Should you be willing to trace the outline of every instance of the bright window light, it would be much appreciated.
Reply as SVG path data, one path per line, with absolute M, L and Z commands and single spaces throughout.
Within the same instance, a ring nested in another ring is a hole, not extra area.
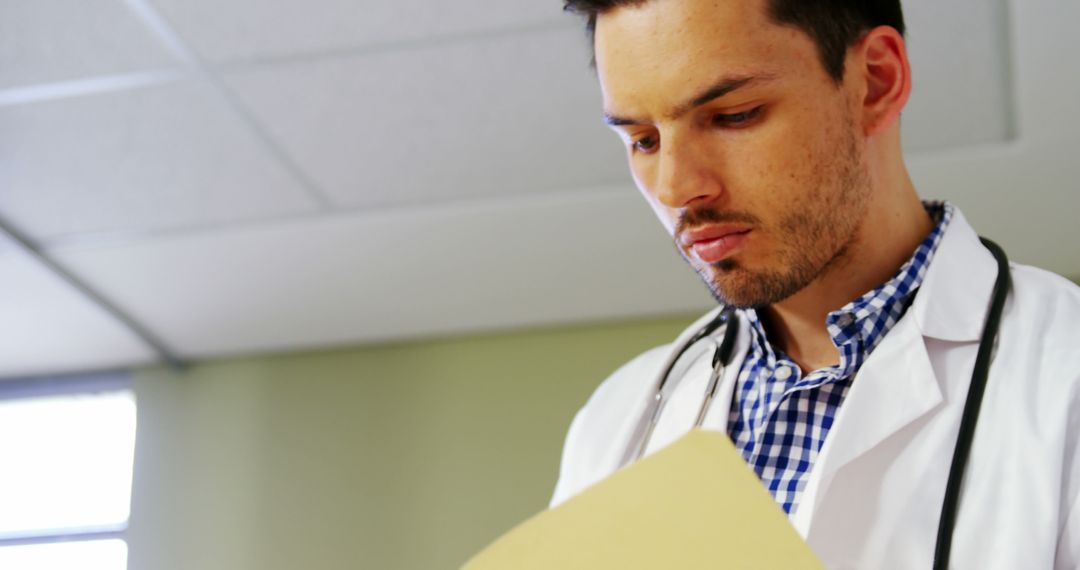
M 129 520 L 136 423 L 136 404 L 126 376 L 42 380 L 0 381 L 0 481 L 0 570 L 125 570 L 129 548 L 123 539 Z
M 14 536 L 52 531 L 84 529 L 123 529 L 126 525 L 129 513 L 135 430 L 135 403 L 131 391 L 0 401 L 0 461 L 5 466 L 0 475 L 0 536 Z
M 15 570 L 65 570 L 69 569 L 90 570 L 124 570 L 127 562 L 127 546 L 123 540 L 100 540 L 98 541 L 21 545 L 17 546 L 0 547 L 0 568 Z

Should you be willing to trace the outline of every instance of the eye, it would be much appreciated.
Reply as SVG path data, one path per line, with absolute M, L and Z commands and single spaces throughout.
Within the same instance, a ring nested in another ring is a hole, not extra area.
M 657 148 L 659 143 L 656 137 L 650 135 L 632 141 L 631 146 L 633 152 L 648 154 L 654 152 Z
M 763 108 L 760 106 L 743 112 L 731 114 L 717 114 L 712 117 L 712 123 L 717 126 L 735 127 L 736 128 L 745 126 L 760 115 Z

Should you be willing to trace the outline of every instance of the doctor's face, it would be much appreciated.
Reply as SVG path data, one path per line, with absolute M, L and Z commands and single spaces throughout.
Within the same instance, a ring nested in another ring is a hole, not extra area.
M 616 8 L 598 17 L 595 38 L 597 69 L 603 93 L 605 119 L 624 141 L 633 177 L 642 193 L 674 238 L 677 247 L 720 301 L 741 306 L 761 306 L 781 301 L 842 264 L 865 214 L 870 183 L 862 158 L 864 140 L 857 126 L 858 102 L 847 82 L 838 85 L 824 69 L 813 40 L 800 29 L 775 24 L 766 15 L 765 0 L 649 0 L 639 5 Z

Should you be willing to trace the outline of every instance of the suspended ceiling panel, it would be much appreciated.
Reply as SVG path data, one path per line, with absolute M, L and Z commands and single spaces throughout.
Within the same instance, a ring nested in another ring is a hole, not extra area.
M 917 160 L 912 163 L 912 175 L 923 196 L 947 199 L 960 206 L 977 231 L 1002 245 L 1013 261 L 1033 265 L 1068 276 L 1080 277 L 1080 233 L 1075 222 L 1078 205 L 1076 186 L 1067 180 L 1076 176 L 1075 158 L 1080 150 L 1080 140 L 1074 140 L 1060 147 L 1044 146 L 1040 152 L 1025 153 L 1009 148 L 989 152 L 980 156 L 959 156 L 947 161 L 937 159 Z
M 0 376 L 23 376 L 84 370 L 104 369 L 133 364 L 152 362 L 154 357 L 135 336 L 95 305 L 87 302 L 79 293 L 9 241 L 0 236 L 0 280 L 4 292 L 0 300 Z
M 317 205 L 292 176 L 265 149 L 259 140 L 211 89 L 202 83 L 184 81 L 146 88 L 23 105 L 0 106 L 0 152 L 5 166 L 0 171 L 0 211 L 25 231 L 40 239 L 87 232 L 126 231 L 179 226 L 195 226 L 310 212 Z
M 438 47 L 263 67 L 227 76 L 229 85 L 323 189 L 340 205 L 365 207 L 413 204 L 567 190 L 616 182 L 629 183 L 620 142 L 600 122 L 600 98 L 594 77 L 584 64 L 582 33 L 575 28 L 490 38 Z
M 28 1 L 4 0 L 0 5 L 0 88 L 131 72 L 171 66 L 175 63 L 159 41 L 120 0 L 32 0 Z
M 178 237 L 122 247 L 74 249 L 55 252 L 61 261 L 100 287 L 109 296 L 123 300 L 128 309 L 184 355 L 204 355 L 410 338 L 457 332 L 697 310 L 708 306 L 709 296 L 639 198 L 620 189 L 594 191 L 579 197 L 550 197 L 455 208 L 419 209 L 372 216 L 354 215 L 327 218 L 317 221 Z
M 559 0 L 502 0 L 495 2 L 481 0 L 408 2 L 364 0 L 185 0 L 154 0 L 153 5 L 157 6 L 178 31 L 204 58 L 215 62 L 280 57 L 294 54 L 345 50 L 397 43 L 428 42 L 435 38 L 520 29 L 565 22 Z
M 1 20 L 27 26 L 12 33 L 28 61 L 38 56 L 49 74 L 15 76 L 21 62 L 3 61 L 0 105 L 0 211 L 187 357 L 407 338 L 477 330 L 706 309 L 710 298 L 678 256 L 629 183 L 619 142 L 599 125 L 599 97 L 577 21 L 558 14 L 559 2 L 510 2 L 470 9 L 437 1 L 418 8 L 392 3 L 172 0 L 101 0 L 85 2 L 3 2 Z M 910 0 L 906 4 L 916 88 L 903 120 L 913 177 L 923 195 L 957 202 L 980 232 L 1003 243 L 1013 259 L 1080 276 L 1080 226 L 1071 220 L 1079 207 L 1080 69 L 1063 44 L 1080 12 L 1075 0 L 961 0 L 949 3 Z M 60 321 L 94 309 L 50 294 L 48 282 L 31 282 L 25 262 L 0 242 L 0 275 L 18 287 L 0 310 L 27 360 L 0 360 L 0 376 L 36 370 L 142 361 L 129 345 L 102 343 L 110 334 Z M 96 80 L 93 96 L 47 81 Z M 152 71 L 152 82 L 116 81 L 116 73 Z M 159 44 L 143 46 L 132 20 Z M 185 62 L 173 68 L 164 46 Z M 71 29 L 71 13 L 89 24 Z
M 908 45 L 913 73 L 913 93 L 903 116 L 905 146 L 908 150 L 925 151 L 1008 141 L 1015 135 L 1012 72 L 1013 49 L 1007 0 L 968 0 L 958 1 L 910 0 L 904 3 Z
M 1035 0 L 1012 12 L 1011 28 L 1016 37 L 1012 54 L 1015 62 L 1012 89 L 1015 99 L 1017 135 L 1011 143 L 981 148 L 959 148 L 921 155 L 911 162 L 916 185 L 923 195 L 949 198 L 961 204 L 979 232 L 1001 243 L 1013 259 L 1069 276 L 1080 277 L 1080 224 L 1076 224 L 1076 212 L 1080 211 L 1080 192 L 1076 181 L 1080 178 L 1080 115 L 1074 109 L 1080 97 L 1080 62 L 1062 55 L 1062 38 L 1068 37 L 1070 23 L 1080 17 L 1080 4 L 1067 0 Z

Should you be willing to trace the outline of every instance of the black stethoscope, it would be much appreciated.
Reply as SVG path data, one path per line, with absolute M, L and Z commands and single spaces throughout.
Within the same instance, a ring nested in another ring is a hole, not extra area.
M 1011 280 L 1007 256 L 1001 247 L 986 238 L 980 238 L 983 244 L 994 256 L 998 265 L 998 272 L 986 321 L 982 333 L 953 455 L 939 522 L 933 570 L 945 570 L 948 566 L 957 511 L 960 488 L 973 440 L 994 346 L 1000 327 L 1000 321 Z M 733 307 L 725 307 L 709 322 L 689 337 L 674 350 L 662 367 L 655 384 L 654 396 L 644 414 L 649 418 L 644 433 L 628 451 L 624 463 L 640 459 L 644 454 L 665 403 L 664 389 L 669 376 L 682 355 L 691 347 L 724 327 L 721 340 L 712 339 L 716 345 L 712 360 L 712 371 L 706 387 L 705 396 L 693 427 L 700 427 L 713 398 L 723 372 L 732 360 L 739 327 L 737 313 Z

